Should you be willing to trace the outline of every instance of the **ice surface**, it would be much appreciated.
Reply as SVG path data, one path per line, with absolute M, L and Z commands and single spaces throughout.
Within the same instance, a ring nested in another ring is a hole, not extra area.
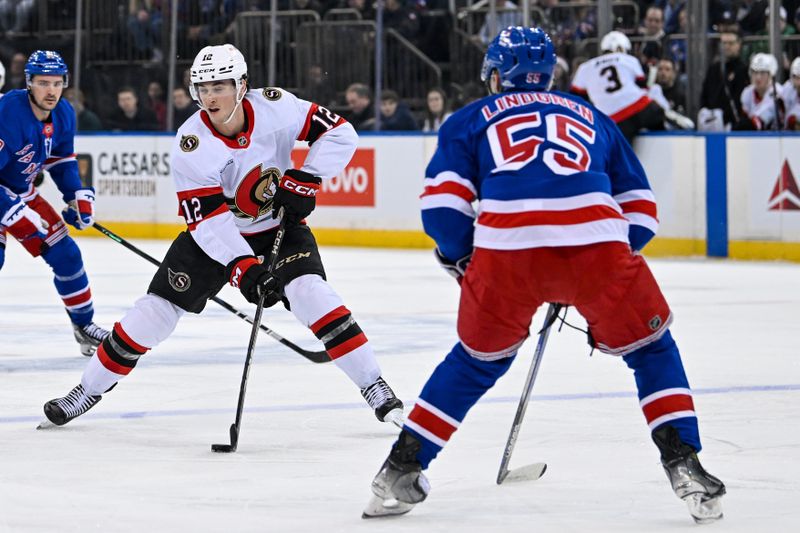
M 44 262 L 29 258 L 16 243 L 9 243 L 6 263 L 0 274 L 0 532 L 118 532 L 430 532 L 598 532 L 687 531 L 699 527 L 722 531 L 790 531 L 800 518 L 800 352 L 800 265 L 693 260 L 650 261 L 677 316 L 673 329 L 694 391 L 704 444 L 703 465 L 726 483 L 725 520 L 712 526 L 694 526 L 683 503 L 672 494 L 636 400 L 632 377 L 622 361 L 600 354 L 590 357 L 582 334 L 568 329 L 551 336 L 511 467 L 546 460 L 549 470 L 539 481 L 495 485 L 494 479 L 535 343 L 527 342 L 511 370 L 474 409 L 428 472 L 433 487 L 429 499 L 404 517 L 364 522 L 359 516 L 369 497 L 369 484 L 388 451 L 397 429 L 377 422 L 353 385 L 333 364 L 314 365 L 262 334 L 251 373 L 239 449 L 235 454 L 212 454 L 210 443 L 228 443 L 228 426 L 233 422 L 249 325 L 211 302 L 201 316 L 186 316 L 170 339 L 144 357 L 135 371 L 89 413 L 61 429 L 35 431 L 43 403 L 77 385 L 86 359 L 80 355 Z M 457 285 L 437 267 L 429 252 L 324 248 L 328 276 L 374 345 L 386 380 L 409 405 L 426 379 L 454 342 Z M 80 239 L 100 323 L 109 328 L 146 289 L 154 267 L 108 239 Z M 265 311 L 264 323 L 304 347 L 321 349 L 315 338 L 284 309 Z M 219 296 L 251 314 L 254 308 L 228 287 Z M 136 241 L 145 251 L 162 258 L 168 242 Z M 542 323 L 543 310 L 534 319 L 535 329 Z

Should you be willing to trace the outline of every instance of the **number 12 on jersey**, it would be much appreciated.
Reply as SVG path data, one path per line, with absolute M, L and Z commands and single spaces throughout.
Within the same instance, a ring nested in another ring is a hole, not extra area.
M 596 133 L 594 129 L 567 115 L 555 113 L 546 115 L 544 125 L 542 121 L 541 113 L 537 111 L 532 113 L 513 115 L 492 124 L 487 130 L 487 135 L 495 165 L 493 172 L 510 171 L 518 170 L 535 160 L 541 155 L 544 163 L 550 170 L 559 175 L 570 175 L 587 170 L 591 163 L 591 156 L 586 146 L 594 144 Z M 546 140 L 559 147 L 548 147 L 540 154 L 540 145 Z M 545 126 L 545 137 L 534 134 L 534 130 L 539 133 L 543 125 Z

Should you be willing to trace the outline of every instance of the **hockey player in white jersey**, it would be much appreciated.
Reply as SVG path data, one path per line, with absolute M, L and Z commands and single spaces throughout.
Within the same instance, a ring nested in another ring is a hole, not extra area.
M 631 43 L 627 36 L 618 31 L 612 31 L 604 36 L 600 44 L 602 54 L 581 64 L 576 71 L 570 90 L 579 96 L 586 97 L 600 110 L 609 116 L 617 125 L 630 143 L 641 129 L 663 130 L 665 117 L 663 108 L 649 98 L 646 86 L 646 78 L 639 60 L 630 54 Z
M 331 359 L 356 384 L 379 420 L 402 425 L 402 403 L 384 381 L 370 343 L 335 290 L 325 281 L 325 272 L 313 234 L 303 220 L 313 211 L 321 179 L 336 176 L 350 160 L 357 146 L 357 135 L 350 124 L 324 107 L 300 99 L 279 88 L 249 89 L 245 58 L 233 45 L 203 47 L 192 64 L 190 92 L 201 108 L 180 127 L 173 144 L 171 160 L 180 213 L 189 227 L 175 239 L 147 291 L 117 324 L 86 367 L 80 383 L 67 396 L 47 402 L 43 408 L 50 423 L 61 426 L 89 409 L 124 376 L 129 374 L 143 354 L 169 337 L 184 312 L 199 313 L 227 281 L 239 289 L 248 301 L 255 303 L 266 293 L 266 307 L 281 302 L 323 342 Z M 274 218 L 282 207 L 287 226 L 273 276 L 257 256 L 269 254 L 280 221 Z M 311 148 L 302 168 L 292 168 L 291 152 L 296 140 L 308 142 Z
M 742 117 L 741 124 L 735 129 L 746 130 L 762 130 L 777 129 L 781 121 L 779 117 L 774 79 L 778 68 L 777 60 L 771 54 L 763 53 L 755 53 L 750 60 L 750 76 L 751 84 L 744 89 L 740 97 L 743 110 L 747 117 Z
M 796 57 L 792 62 L 790 68 L 790 79 L 785 82 L 781 89 L 781 98 L 783 106 L 785 110 L 785 121 L 784 126 L 786 130 L 800 130 L 800 57 Z

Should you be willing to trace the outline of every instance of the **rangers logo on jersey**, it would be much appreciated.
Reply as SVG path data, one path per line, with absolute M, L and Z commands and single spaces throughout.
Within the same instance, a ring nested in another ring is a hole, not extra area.
M 240 218 L 250 218 L 255 220 L 270 211 L 272 207 L 272 200 L 282 173 L 278 168 L 272 167 L 262 170 L 262 166 L 258 165 L 248 172 L 237 188 L 233 201 L 228 200 L 228 205 L 233 214 Z

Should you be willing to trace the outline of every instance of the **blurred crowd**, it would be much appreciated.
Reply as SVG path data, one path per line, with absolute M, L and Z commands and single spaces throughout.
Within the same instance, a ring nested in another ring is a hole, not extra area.
M 235 22 L 239 14 L 269 10 L 270 0 L 178 0 L 177 22 L 180 75 L 171 94 L 166 94 L 170 0 L 108 0 L 104 5 L 113 7 L 108 29 L 117 43 L 124 41 L 126 61 L 107 59 L 101 72 L 87 71 L 80 90 L 70 89 L 65 93 L 78 114 L 79 130 L 143 131 L 167 129 L 167 109 L 172 106 L 175 129 L 197 109 L 189 94 L 185 60 L 205 45 L 237 41 Z M 453 111 L 486 94 L 477 77 L 479 64 L 473 65 L 471 79 L 457 79 L 456 73 L 465 56 L 456 53 L 454 36 L 464 35 L 478 58 L 491 36 L 487 1 L 456 0 L 457 12 L 451 14 L 449 0 L 384 0 L 384 26 L 397 32 L 443 71 L 441 83 L 413 93 L 389 84 L 376 99 L 369 79 L 352 79 L 339 87 L 330 82 L 330 73 L 319 65 L 310 65 L 301 87 L 288 87 L 278 79 L 276 83 L 341 113 L 360 129 L 403 130 L 436 131 Z M 782 0 L 779 17 L 783 41 L 781 57 L 770 56 L 767 40 L 768 0 L 709 0 L 709 45 L 713 59 L 702 81 L 699 114 L 690 117 L 700 130 L 800 129 L 794 109 L 800 84 L 800 0 Z M 680 115 L 688 115 L 686 60 L 687 0 L 630 0 L 615 8 L 614 28 L 629 36 L 633 44 L 630 52 L 642 65 L 651 99 Z M 5 73 L 0 92 L 25 87 L 23 67 L 30 51 L 46 46 L 62 49 L 68 59 L 74 37 L 53 37 L 55 27 L 67 28 L 75 19 L 74 0 L 0 0 L 0 57 Z M 533 24 L 544 28 L 552 37 L 559 56 L 553 88 L 568 91 L 576 68 L 599 52 L 596 3 L 530 0 Z M 375 0 L 278 0 L 280 11 L 311 12 L 321 21 L 375 20 Z M 514 0 L 498 0 L 497 28 L 522 23 L 522 11 Z M 282 36 L 282 47 L 292 47 L 288 28 Z M 96 3 L 85 3 L 87 9 L 96 10 Z

